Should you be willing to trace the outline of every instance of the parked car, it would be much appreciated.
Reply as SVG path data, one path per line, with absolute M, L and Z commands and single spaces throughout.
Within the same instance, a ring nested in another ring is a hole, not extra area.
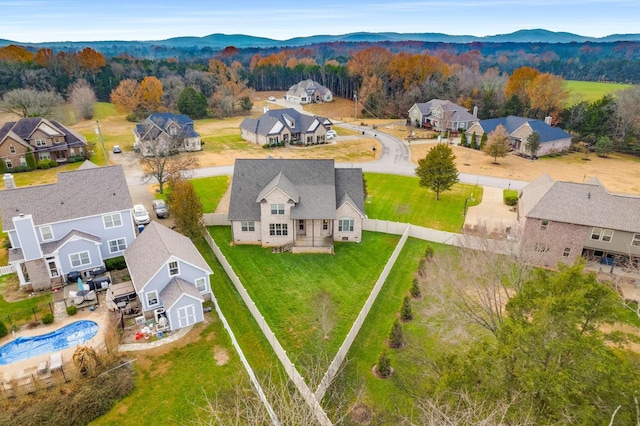
M 133 210 L 134 220 L 137 226 L 138 225 L 145 225 L 149 223 L 150 223 L 150 218 L 148 212 L 143 205 L 139 204 L 133 206 Z
M 273 96 L 269 96 L 268 99 L 268 101 L 275 102 L 276 100 L 277 99 Z
M 118 145 L 114 145 L 113 149 L 113 153 L 121 153 L 122 151 L 120 146 Z
M 166 204 L 164 200 L 160 199 L 156 199 L 152 201 L 153 210 L 154 210 L 157 217 L 158 218 L 165 218 L 169 217 L 169 212 Z
M 329 140 L 335 138 L 337 135 L 337 133 L 333 130 L 329 130 L 328 132 L 327 130 L 326 139 Z

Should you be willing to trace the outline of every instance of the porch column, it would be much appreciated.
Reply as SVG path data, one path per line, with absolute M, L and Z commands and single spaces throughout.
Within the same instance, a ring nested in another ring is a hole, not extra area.
M 19 278 L 20 285 L 22 286 L 27 284 L 22 270 L 22 264 L 20 263 L 13 263 L 14 267 Z

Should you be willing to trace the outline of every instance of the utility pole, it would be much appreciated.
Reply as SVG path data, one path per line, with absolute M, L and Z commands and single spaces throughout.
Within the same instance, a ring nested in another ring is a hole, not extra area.
M 357 105 L 358 103 L 357 92 L 354 92 L 354 96 L 353 94 L 355 104 L 354 107 L 354 122 L 357 121 Z
M 99 136 L 101 143 L 103 151 L 105 161 L 105 165 L 108 165 L 108 158 L 107 156 L 103 138 L 101 133 L 98 120 L 96 120 L 96 132 Z

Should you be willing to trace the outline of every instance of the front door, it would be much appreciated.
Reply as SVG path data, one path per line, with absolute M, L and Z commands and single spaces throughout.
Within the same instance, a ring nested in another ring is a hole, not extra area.
M 48 257 L 46 260 L 50 278 L 55 278 L 59 277 L 59 270 L 55 257 Z
M 305 225 L 305 221 L 302 219 L 301 218 L 298 222 L 298 235 L 306 235 Z
M 179 321 L 179 329 L 196 323 L 195 309 L 194 305 L 187 305 L 189 306 L 182 307 L 177 309 L 178 323 Z

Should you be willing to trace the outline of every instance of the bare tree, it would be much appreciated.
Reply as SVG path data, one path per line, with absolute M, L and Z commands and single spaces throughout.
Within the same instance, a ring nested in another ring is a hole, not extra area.
M 0 111 L 17 115 L 24 118 L 33 117 L 41 117 L 50 118 L 54 116 L 57 110 L 64 102 L 60 95 L 51 91 L 39 91 L 32 89 L 14 89 L 4 94 L 2 103 L 0 105 Z
M 183 78 L 177 75 L 172 75 L 160 79 L 162 83 L 164 91 L 163 92 L 162 99 L 164 106 L 170 110 L 175 110 L 177 106 L 178 99 L 185 87 Z
M 88 120 L 93 118 L 94 114 L 94 109 L 97 99 L 94 91 L 88 83 L 83 79 L 79 79 L 70 87 L 68 100 L 82 119 Z
M 314 304 L 317 311 L 317 314 L 323 334 L 323 339 L 325 340 L 329 339 L 329 334 L 337 322 L 337 314 L 335 305 L 331 299 L 331 295 L 322 289 L 316 296 L 316 303 Z

